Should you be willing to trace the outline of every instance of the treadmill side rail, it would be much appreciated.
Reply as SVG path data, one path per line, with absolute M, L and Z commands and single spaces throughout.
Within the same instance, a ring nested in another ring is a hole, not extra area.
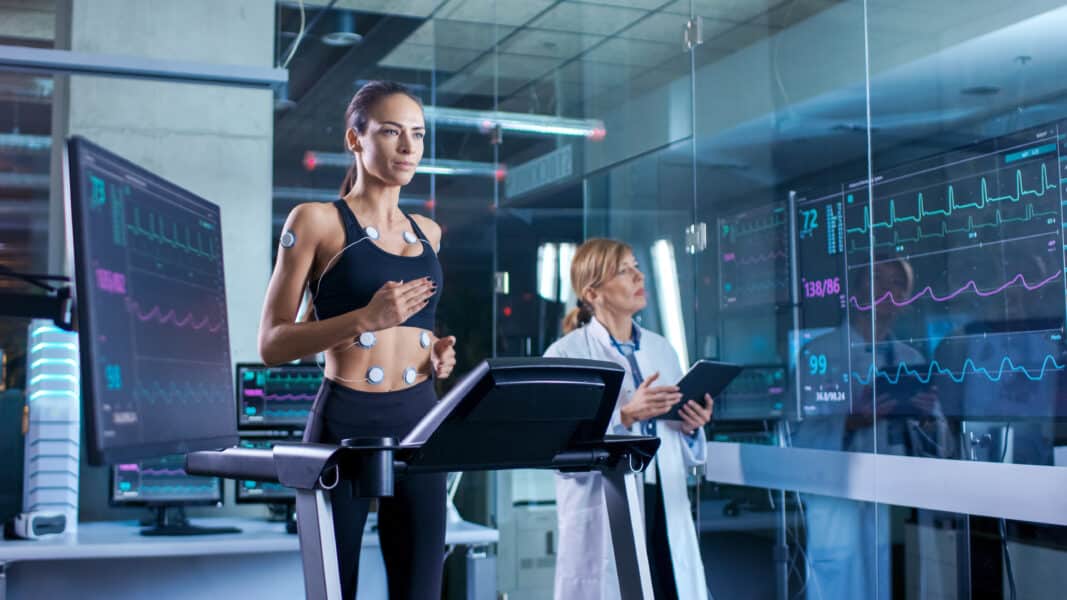
M 655 600 L 652 588 L 650 566 L 648 561 L 643 514 L 641 508 L 637 477 L 623 461 L 611 469 L 603 469 L 605 502 L 607 506 L 610 529 L 622 600 Z

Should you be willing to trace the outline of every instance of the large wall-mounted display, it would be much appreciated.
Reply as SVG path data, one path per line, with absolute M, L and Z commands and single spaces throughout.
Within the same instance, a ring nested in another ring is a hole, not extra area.
M 89 459 L 94 465 L 226 446 L 237 442 L 219 207 L 77 136 L 68 143 L 68 173 L 82 367 L 82 389 L 85 400 Z

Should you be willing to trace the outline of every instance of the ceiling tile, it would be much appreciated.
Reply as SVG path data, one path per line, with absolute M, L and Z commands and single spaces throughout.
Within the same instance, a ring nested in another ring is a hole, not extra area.
M 681 48 L 683 43 L 683 34 L 688 20 L 686 16 L 669 13 L 653 13 L 619 34 L 622 37 L 663 43 L 674 44 Z
M 512 26 L 519 26 L 527 24 L 532 18 L 553 4 L 553 0 L 449 0 L 434 15 L 441 18 L 482 23 L 493 23 Z
M 590 61 L 626 65 L 656 66 L 672 58 L 688 61 L 688 55 L 683 49 L 681 44 L 667 44 L 619 38 L 612 38 L 585 54 L 583 58 Z
M 622 65 L 592 62 L 583 60 L 570 63 L 559 69 L 559 74 L 562 81 L 568 83 L 581 85 L 585 88 L 597 88 L 624 84 L 637 74 L 638 69 Z
M 648 12 L 631 8 L 571 2 L 558 4 L 530 24 L 532 26 L 547 29 L 604 35 L 612 35 L 648 13 Z
M 438 19 L 425 22 L 405 41 L 423 45 L 480 50 L 487 50 L 512 32 L 515 28 L 508 26 L 496 26 L 473 22 Z
M 502 53 L 496 53 L 495 55 L 485 56 L 468 70 L 473 76 L 487 76 L 491 77 L 497 74 L 501 77 L 531 81 L 539 78 L 563 62 L 562 59 Z
M 784 3 L 779 0 L 693 0 L 693 9 L 695 14 L 703 17 L 740 22 L 746 22 L 752 20 L 766 22 L 766 15 L 773 8 Z M 666 12 L 688 16 L 690 9 L 690 0 L 678 0 L 663 10 Z M 792 0 L 785 5 L 796 4 L 799 0 Z
M 475 50 L 429 46 L 404 42 L 379 62 L 379 66 L 423 70 L 434 70 L 450 72 L 458 71 L 480 56 L 482 52 Z
M 669 0 L 577 0 L 584 3 L 591 4 L 597 4 L 610 6 L 635 8 L 649 10 L 657 9 L 665 4 Z M 576 1 L 574 0 L 564 0 L 567 1 Z
M 427 17 L 445 0 L 339 0 L 333 7 L 334 9 L 407 16 L 422 17 Z M 305 4 L 310 7 L 324 7 L 329 4 L 329 0 L 305 0 Z
M 574 57 L 605 39 L 603 36 L 588 34 L 526 28 L 521 30 L 501 45 L 500 50 L 505 53 L 566 59 Z

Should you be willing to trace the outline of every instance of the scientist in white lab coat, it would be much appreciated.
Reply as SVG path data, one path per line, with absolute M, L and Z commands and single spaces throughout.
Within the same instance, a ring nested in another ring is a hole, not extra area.
M 705 600 L 709 597 L 686 485 L 686 469 L 705 463 L 707 446 L 703 427 L 712 416 L 711 396 L 705 396 L 706 408 L 688 398 L 683 400 L 676 385 L 682 374 L 677 354 L 664 337 L 641 328 L 632 317 L 646 306 L 644 277 L 629 246 L 614 240 L 593 238 L 576 249 L 571 268 L 571 282 L 580 302 L 563 323 L 566 335 L 548 348 L 544 356 L 594 359 L 615 362 L 627 371 L 607 433 L 656 435 L 661 443 L 655 459 L 644 474 L 644 505 L 647 547 L 656 600 Z M 555 600 L 614 600 L 620 595 L 601 474 L 591 473 L 556 473 L 556 491 L 559 532 L 555 579 Z M 681 408 L 682 421 L 654 421 L 681 400 L 686 404 Z

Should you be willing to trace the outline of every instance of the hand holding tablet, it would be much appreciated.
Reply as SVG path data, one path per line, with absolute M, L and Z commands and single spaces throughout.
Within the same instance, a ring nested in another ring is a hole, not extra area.
M 695 363 L 676 385 L 681 392 L 682 400 L 673 406 L 671 410 L 657 417 L 657 419 L 683 421 L 682 416 L 678 413 L 688 400 L 692 400 L 705 407 L 705 393 L 714 397 L 719 395 L 744 367 L 736 364 L 701 359 Z

